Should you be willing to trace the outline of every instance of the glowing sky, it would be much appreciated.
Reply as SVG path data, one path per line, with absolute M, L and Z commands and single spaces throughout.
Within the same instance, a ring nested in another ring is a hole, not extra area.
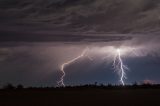
M 154 83 L 160 83 L 160 42 L 160 1 L 156 0 L 81 0 L 26 0 L 28 1 L 20 0 L 0 0 L 0 75 L 0 86 L 9 82 L 15 84 L 23 84 L 27 86 L 55 86 L 63 73 L 60 72 L 61 66 L 64 62 L 70 61 L 80 55 L 88 46 L 87 55 L 81 58 L 64 68 L 66 72 L 65 83 L 67 85 L 86 84 L 95 82 L 104 83 L 108 83 L 119 84 L 119 77 L 113 70 L 113 60 L 117 49 L 120 48 L 123 61 L 128 68 L 129 66 L 129 71 L 126 72 L 127 76 L 126 83 L 141 82 L 148 80 Z

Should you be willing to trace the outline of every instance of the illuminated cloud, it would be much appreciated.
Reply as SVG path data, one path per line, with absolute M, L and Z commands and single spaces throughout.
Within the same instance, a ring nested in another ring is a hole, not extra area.
M 147 79 L 141 82 L 144 84 L 156 84 L 157 82 L 158 81 L 150 80 Z

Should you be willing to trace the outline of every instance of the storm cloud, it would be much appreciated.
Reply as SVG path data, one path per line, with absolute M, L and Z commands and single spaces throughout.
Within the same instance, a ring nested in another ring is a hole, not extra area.
M 82 40 L 88 39 L 88 38 L 95 41 L 95 39 L 104 39 L 104 41 L 112 40 L 110 41 L 121 39 L 121 37 L 111 37 L 111 35 L 108 36 L 106 33 L 117 34 L 125 34 L 125 36 L 129 36 L 129 34 L 159 34 L 160 18 L 160 2 L 157 0 L 113 0 L 69 0 L 51 0 L 53 1 L 47 0 L 26 0 L 28 1 L 20 0 L 0 0 L 0 23 L 1 21 L 0 29 L 0 33 L 1 41 L 16 41 L 23 40 L 30 41 L 26 39 L 29 39 L 35 41 L 42 41 L 42 39 L 48 41 L 74 41 L 78 42 Z M 99 33 L 95 35 L 98 37 L 92 36 L 85 36 L 80 33 L 92 33 L 90 34 Z M 102 37 L 98 35 L 100 33 L 105 33 L 106 35 Z M 122 35 L 122 40 L 127 38 Z M 78 35 L 71 36 L 76 32 Z M 57 33 L 63 33 L 58 35 Z M 69 32 L 69 34 L 65 33 Z
M 86 56 L 80 59 L 71 65 L 66 67 L 67 76 L 64 81 L 68 84 L 79 84 L 92 83 L 97 81 L 104 83 L 117 83 L 118 77 L 112 70 L 112 62 L 110 58 L 103 60 L 107 53 L 101 51 L 110 51 L 109 46 L 117 48 L 129 47 L 136 48 L 138 56 L 125 57 L 123 62 L 127 63 L 131 70 L 128 74 L 128 83 L 136 81 L 153 80 L 157 82 L 160 81 L 159 77 L 160 73 L 159 71 L 160 43 L 159 44 L 160 36 L 160 0 L 0 0 L 0 69 L 0 84 L 4 84 L 8 82 L 15 84 L 21 83 L 28 86 L 32 85 L 37 86 L 45 85 L 48 86 L 56 84 L 62 73 L 60 73 L 60 67 L 63 63 L 72 59 L 81 54 L 87 46 L 90 50 L 88 54 L 94 59 L 91 62 Z

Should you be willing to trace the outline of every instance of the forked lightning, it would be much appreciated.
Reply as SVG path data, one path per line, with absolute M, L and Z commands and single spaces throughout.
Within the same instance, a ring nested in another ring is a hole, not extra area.
M 127 69 L 128 71 L 128 67 L 124 65 L 121 55 L 121 50 L 119 49 L 117 49 L 117 52 L 114 59 L 113 66 L 115 71 L 119 71 L 118 72 L 120 76 L 120 81 L 122 85 L 125 85 L 124 79 L 126 79 L 126 73 L 125 73 Z
M 87 51 L 90 49 L 86 48 L 79 56 L 73 59 L 62 64 L 60 70 L 62 73 L 62 75 L 59 81 L 58 82 L 58 86 L 65 86 L 64 82 L 64 78 L 66 74 L 64 68 L 65 70 L 65 67 L 73 63 L 79 59 L 85 56 Z M 87 56 L 91 61 L 92 59 L 92 58 L 88 56 Z

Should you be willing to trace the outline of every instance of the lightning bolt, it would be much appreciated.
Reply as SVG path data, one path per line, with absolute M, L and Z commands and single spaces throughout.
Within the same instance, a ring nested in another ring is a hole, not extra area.
M 126 72 L 125 74 L 126 70 L 130 70 L 129 69 L 126 65 L 124 65 L 121 55 L 121 50 L 119 49 L 117 49 L 117 52 L 114 58 L 113 65 L 115 71 L 119 71 L 118 72 L 120 76 L 120 81 L 122 85 L 125 85 L 124 80 L 125 78 L 126 80 Z
M 86 52 L 90 49 L 87 47 L 78 57 L 74 58 L 71 60 L 66 62 L 61 65 L 60 70 L 62 72 L 62 76 L 61 76 L 59 81 L 57 82 L 58 84 L 58 86 L 62 86 L 65 87 L 64 80 L 64 79 L 66 75 L 65 71 L 65 67 L 73 63 L 79 59 L 85 56 L 86 56 Z M 87 55 L 88 59 L 92 61 L 93 59 Z

